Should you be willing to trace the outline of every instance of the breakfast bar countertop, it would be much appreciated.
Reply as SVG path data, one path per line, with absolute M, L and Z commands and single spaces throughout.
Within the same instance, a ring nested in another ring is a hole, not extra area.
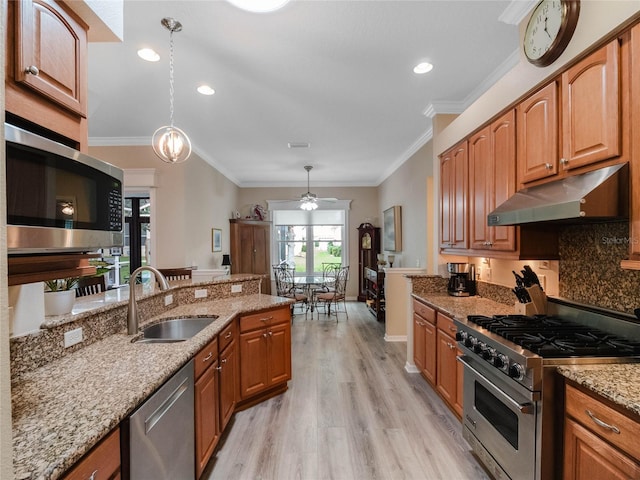
M 113 335 L 25 374 L 12 388 L 12 398 L 14 474 L 16 479 L 57 479 L 113 429 L 154 391 L 207 344 L 214 336 L 239 314 L 291 304 L 289 299 L 267 295 L 255 294 L 200 303 L 181 305 L 144 323 L 148 323 L 168 317 L 216 314 L 220 317 L 194 337 L 184 342 L 147 344 L 131 342 L 132 338 L 123 332 Z

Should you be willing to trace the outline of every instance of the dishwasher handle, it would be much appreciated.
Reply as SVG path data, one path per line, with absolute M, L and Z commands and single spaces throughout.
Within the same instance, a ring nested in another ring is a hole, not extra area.
M 148 434 L 153 428 L 172 407 L 187 390 L 189 378 L 185 378 L 180 384 L 158 408 L 145 420 L 145 434 Z

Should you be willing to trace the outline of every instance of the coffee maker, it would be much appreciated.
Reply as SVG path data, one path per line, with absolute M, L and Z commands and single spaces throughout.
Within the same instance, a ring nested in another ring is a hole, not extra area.
M 466 263 L 447 263 L 447 269 L 450 275 L 448 286 L 448 294 L 454 296 L 463 297 L 476 295 L 475 265 Z

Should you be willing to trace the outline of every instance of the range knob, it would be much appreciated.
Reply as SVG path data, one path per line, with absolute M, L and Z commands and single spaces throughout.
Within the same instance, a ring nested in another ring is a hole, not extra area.
M 486 346 L 483 342 L 477 341 L 473 347 L 473 351 L 477 354 L 481 354 L 486 348 Z
M 508 372 L 509 376 L 519 381 L 523 380 L 525 375 L 525 370 L 523 366 L 517 363 L 513 363 L 510 367 Z
M 458 331 L 456 334 L 456 341 L 465 343 L 464 342 L 468 337 L 468 333 L 464 331 Z
M 478 340 L 474 337 L 470 335 L 468 335 L 467 338 L 464 339 L 464 345 L 469 348 L 471 348 L 476 344 Z
M 485 360 L 490 361 L 495 357 L 497 353 L 495 349 L 495 348 L 488 346 L 482 351 L 482 356 Z
M 494 366 L 503 370 L 507 370 L 508 369 L 509 361 L 507 356 L 501 353 L 496 355 L 498 356 L 493 358 L 493 362 Z

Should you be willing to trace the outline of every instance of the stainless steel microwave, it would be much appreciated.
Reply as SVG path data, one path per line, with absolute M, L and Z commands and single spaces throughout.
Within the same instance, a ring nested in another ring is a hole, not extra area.
M 123 245 L 124 234 L 123 223 L 123 171 L 117 167 L 91 157 L 66 146 L 9 124 L 5 123 L 6 158 L 7 242 L 8 254 L 25 254 L 57 252 L 86 252 L 98 249 Z

